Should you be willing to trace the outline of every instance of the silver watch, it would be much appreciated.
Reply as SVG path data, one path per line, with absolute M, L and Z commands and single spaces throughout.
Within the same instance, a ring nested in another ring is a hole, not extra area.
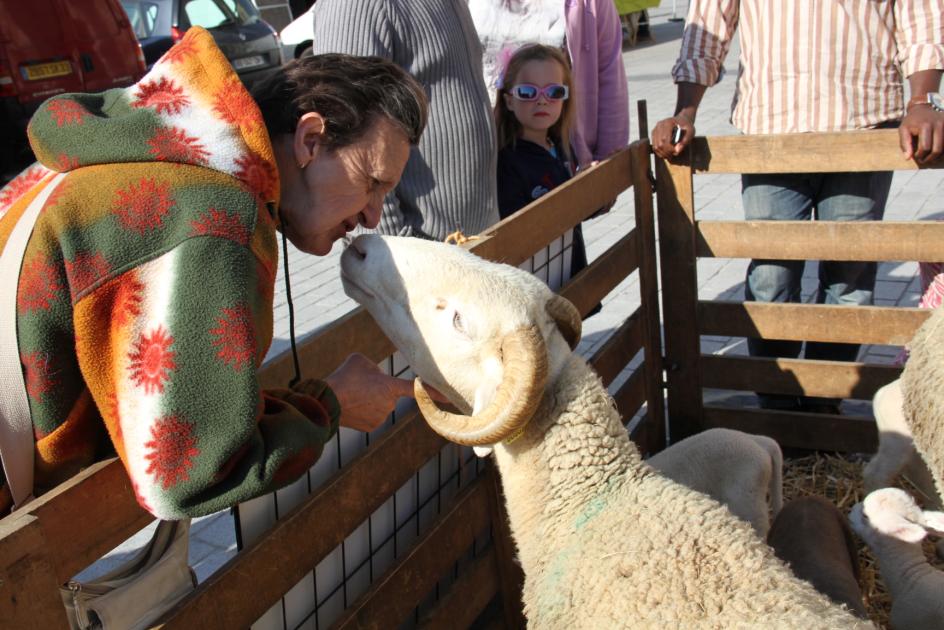
M 929 92 L 927 95 L 927 102 L 934 111 L 940 112 L 944 112 L 944 96 L 937 92 Z

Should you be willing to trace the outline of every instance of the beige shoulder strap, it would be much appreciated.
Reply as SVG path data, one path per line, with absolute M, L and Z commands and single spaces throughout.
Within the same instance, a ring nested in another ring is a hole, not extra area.
M 16 295 L 21 266 L 27 245 L 40 210 L 64 177 L 65 173 L 58 173 L 46 179 L 46 185 L 33 200 L 15 226 L 0 256 L 0 295 L 5 296 L 0 302 L 0 453 L 4 474 L 16 508 L 20 507 L 32 497 L 34 462 L 34 437 L 28 399 L 19 354 L 16 321 Z

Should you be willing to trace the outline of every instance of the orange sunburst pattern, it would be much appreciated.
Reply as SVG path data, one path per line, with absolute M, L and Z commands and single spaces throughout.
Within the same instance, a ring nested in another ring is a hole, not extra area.
M 261 116 L 255 102 L 237 77 L 233 76 L 226 79 L 213 96 L 213 108 L 219 118 L 228 123 L 242 127 L 249 131 L 262 124 Z
M 264 202 L 276 199 L 276 188 L 278 184 L 277 174 L 272 163 L 253 153 L 247 153 L 234 160 L 237 167 L 235 176 L 246 184 L 259 200 Z
M 117 214 L 119 222 L 124 228 L 137 232 L 142 235 L 146 232 L 162 227 L 163 219 L 174 206 L 175 202 L 168 183 L 158 182 L 154 179 L 142 178 L 137 185 L 131 184 L 126 188 L 118 190 L 113 205 L 113 211 Z
M 56 269 L 48 260 L 44 252 L 38 252 L 25 262 L 21 271 L 17 295 L 17 306 L 19 314 L 48 310 L 57 299 L 62 288 Z
M 53 163 L 53 168 L 59 172 L 66 172 L 74 170 L 80 166 L 80 159 L 76 156 L 71 156 L 63 152 L 57 155 Z
M 248 229 L 241 221 L 237 213 L 229 213 L 224 210 L 211 207 L 196 220 L 190 222 L 192 236 L 214 236 L 234 241 L 242 245 L 248 244 L 250 236 Z
M 210 333 L 214 338 L 212 345 L 218 349 L 216 356 L 224 363 L 231 366 L 237 371 L 248 365 L 252 365 L 256 350 L 251 311 L 248 306 L 243 304 L 233 308 L 223 308 L 216 321 L 216 327 L 211 329 Z
M 149 152 L 157 161 L 162 161 L 201 165 L 206 165 L 209 153 L 197 137 L 188 136 L 184 130 L 176 127 L 158 129 L 152 137 L 147 141 L 150 148 Z
M 41 181 L 48 172 L 48 170 L 41 166 L 33 166 L 21 173 L 0 190 L 0 217 L 6 212 L 12 204 L 34 186 Z
M 43 396 L 54 388 L 59 382 L 55 375 L 57 371 L 53 366 L 54 357 L 44 352 L 35 351 L 20 356 L 25 372 L 24 377 L 27 393 L 31 399 L 37 403 L 42 402 Z
M 138 387 L 143 387 L 145 394 L 163 393 L 165 384 L 177 366 L 175 362 L 175 352 L 169 348 L 174 342 L 174 338 L 160 325 L 148 333 L 142 334 L 135 342 L 133 349 L 128 355 L 130 362 L 129 366 L 130 378 Z
M 104 278 L 110 273 L 111 269 L 109 264 L 101 252 L 92 253 L 88 252 L 80 252 L 71 260 L 65 260 L 65 267 L 73 302 L 77 296 L 94 283 Z
M 116 288 L 111 316 L 113 328 L 121 328 L 141 314 L 141 306 L 143 298 L 144 285 L 138 280 L 135 271 L 130 271 Z
M 198 51 L 194 38 L 190 36 L 188 30 L 188 35 L 174 45 L 164 54 L 159 63 L 167 63 L 172 64 L 183 63 L 196 56 Z
M 81 104 L 74 100 L 68 99 L 60 99 L 53 101 L 47 105 L 47 109 L 51 117 L 55 120 L 57 127 L 61 127 L 74 124 L 81 125 L 89 113 Z
M 166 490 L 189 478 L 189 471 L 193 466 L 193 459 L 201 453 L 196 447 L 197 441 L 193 433 L 194 425 L 175 415 L 168 415 L 158 419 L 151 428 L 151 440 L 145 443 L 145 447 L 150 451 L 144 456 L 150 463 L 145 473 L 153 475 L 156 483 L 160 483 L 163 489 Z
M 141 82 L 138 86 L 135 98 L 131 103 L 132 107 L 141 108 L 148 107 L 154 109 L 157 114 L 178 114 L 190 104 L 190 99 L 184 92 L 183 88 L 172 79 L 161 77 L 161 79 Z

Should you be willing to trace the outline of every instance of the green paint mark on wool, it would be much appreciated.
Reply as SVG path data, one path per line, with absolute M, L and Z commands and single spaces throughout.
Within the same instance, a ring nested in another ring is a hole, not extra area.
M 598 495 L 589 501 L 585 508 L 577 518 L 575 522 L 575 529 L 579 531 L 598 515 L 607 506 L 607 495 Z

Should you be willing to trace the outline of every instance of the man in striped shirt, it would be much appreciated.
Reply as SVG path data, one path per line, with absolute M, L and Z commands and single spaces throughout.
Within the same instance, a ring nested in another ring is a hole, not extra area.
M 795 0 L 692 0 L 678 60 L 671 73 L 679 88 L 675 115 L 658 123 L 651 134 L 654 152 L 661 157 L 678 156 L 695 135 L 694 120 L 704 91 L 723 77 L 723 62 L 739 24 L 741 57 L 731 123 L 746 134 L 824 132 L 899 126 L 903 157 L 925 163 L 938 159 L 944 148 L 944 113 L 928 103 L 928 94 L 938 92 L 944 67 L 944 0 Z M 747 220 L 881 220 L 890 187 L 892 172 L 858 173 L 742 175 L 742 198 Z M 877 266 L 874 262 L 825 262 L 820 262 L 817 304 L 871 304 Z M 799 302 L 804 261 L 752 260 L 747 273 L 745 299 L 768 302 Z M 760 394 L 762 407 L 838 412 L 838 401 Z M 855 361 L 859 345 L 807 342 L 805 357 L 810 359 Z M 799 357 L 801 342 L 748 339 L 751 356 Z M 671 137 L 674 127 L 682 129 L 682 140 L 673 144 Z M 903 77 L 907 77 L 911 98 L 905 103 Z

